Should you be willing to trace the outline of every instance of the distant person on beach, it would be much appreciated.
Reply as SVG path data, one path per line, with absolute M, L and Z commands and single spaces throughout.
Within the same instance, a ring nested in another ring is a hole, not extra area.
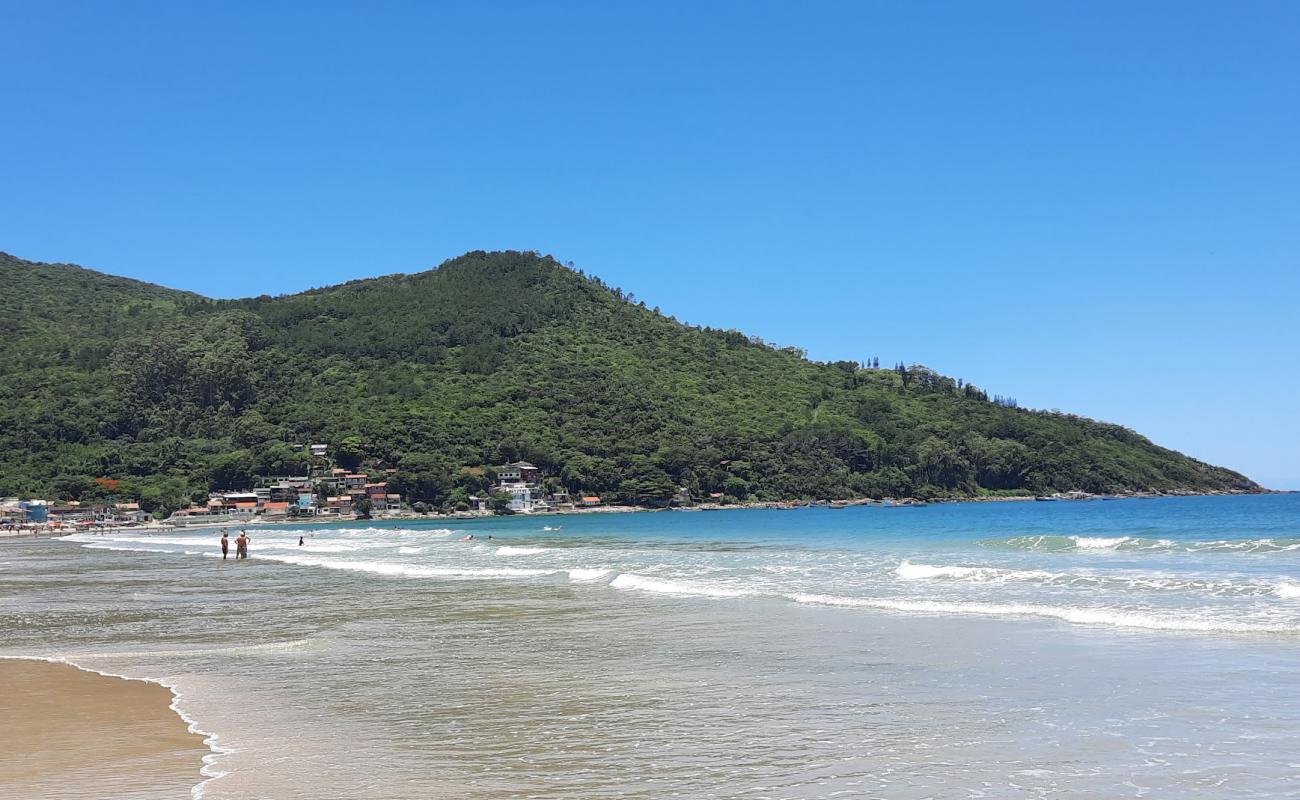
M 228 558 L 229 540 L 227 531 L 223 528 L 222 531 L 220 542 L 222 557 L 224 561 Z
M 304 544 L 304 537 L 300 535 L 298 544 L 300 547 L 305 545 Z

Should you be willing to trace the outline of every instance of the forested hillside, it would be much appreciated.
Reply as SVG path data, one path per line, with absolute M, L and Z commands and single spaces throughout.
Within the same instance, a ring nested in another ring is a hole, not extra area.
M 460 468 L 527 458 L 571 488 L 627 502 L 659 502 L 680 485 L 741 499 L 972 495 L 1000 492 L 1258 489 L 1248 478 L 1154 445 L 1126 428 L 1065 415 L 1029 411 L 991 402 L 982 390 L 921 369 L 865 369 L 855 363 L 818 364 L 737 333 L 684 326 L 547 257 L 517 252 L 474 252 L 422 273 L 364 280 L 289 296 L 218 301 L 66 265 L 37 264 L 0 253 L 0 277 L 11 293 L 0 343 L 0 494 L 140 500 L 147 508 L 174 509 L 214 488 L 248 488 L 261 476 L 303 473 L 306 442 L 329 442 L 348 464 L 376 458 L 400 468 L 393 480 L 409 499 L 442 505 L 479 479 Z

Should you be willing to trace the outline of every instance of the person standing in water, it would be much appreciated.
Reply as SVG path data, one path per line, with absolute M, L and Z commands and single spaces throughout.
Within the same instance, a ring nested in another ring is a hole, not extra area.
M 305 545 L 304 544 L 304 537 L 300 535 L 298 544 L 300 547 Z
M 236 540 L 237 559 L 243 559 L 247 557 L 247 539 L 245 534 L 242 530 Z
M 220 543 L 221 550 L 223 561 L 228 559 L 229 540 L 227 530 L 222 528 Z

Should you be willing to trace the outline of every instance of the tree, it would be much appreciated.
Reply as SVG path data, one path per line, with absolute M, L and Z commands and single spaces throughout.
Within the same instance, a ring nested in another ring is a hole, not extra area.
M 334 457 L 339 466 L 351 472 L 355 472 L 360 466 L 361 462 L 365 455 L 361 438 L 355 435 L 343 438 L 334 451 Z
M 748 482 L 741 478 L 736 476 L 730 476 L 723 482 L 723 493 L 739 500 L 743 500 L 748 496 L 749 490 L 749 486 Z
M 501 491 L 493 491 L 489 496 L 488 507 L 496 514 L 507 514 L 511 513 L 509 505 L 513 499 L 512 493 Z

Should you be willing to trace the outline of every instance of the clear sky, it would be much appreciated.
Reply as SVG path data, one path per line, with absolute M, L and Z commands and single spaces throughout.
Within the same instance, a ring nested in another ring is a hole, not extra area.
M 575 263 L 687 322 L 737 328 L 822 358 L 919 362 L 1035 407 L 1057 408 L 1122 423 L 1199 458 L 1239 469 L 1272 487 L 1300 487 L 1300 2 L 1283 2 L 509 3 L 0 2 L 0 248 L 29 259 L 70 262 L 220 297 L 282 293 L 363 276 L 418 271 L 470 249 L 535 249 Z

